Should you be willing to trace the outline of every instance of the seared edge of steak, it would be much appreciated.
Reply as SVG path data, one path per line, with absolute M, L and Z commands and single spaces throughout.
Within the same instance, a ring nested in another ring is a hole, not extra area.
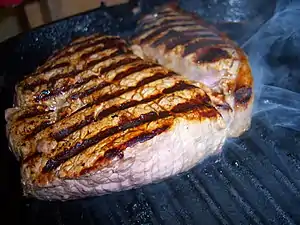
M 24 195 L 31 196 L 45 200 L 64 200 L 75 199 L 90 196 L 98 196 L 121 190 L 125 190 L 138 187 L 149 183 L 158 182 L 171 176 L 186 171 L 199 163 L 204 159 L 219 152 L 225 140 L 225 129 L 220 129 L 216 122 L 208 120 L 202 121 L 190 121 L 178 118 L 172 128 L 150 139 L 143 143 L 139 143 L 132 147 L 127 148 L 120 160 L 120 155 L 116 154 L 114 158 L 108 163 L 92 173 L 81 176 L 76 179 L 65 179 L 56 177 L 52 182 L 43 187 L 36 186 L 26 179 L 27 175 L 23 173 L 24 189 Z M 21 172 L 24 173 L 24 168 Z

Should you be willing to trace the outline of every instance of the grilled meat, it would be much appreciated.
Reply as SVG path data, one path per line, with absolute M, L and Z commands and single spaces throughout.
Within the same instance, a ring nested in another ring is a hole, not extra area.
M 167 4 L 155 9 L 153 13 L 144 16 L 139 22 L 136 33 L 132 38 L 132 48 L 134 53 L 145 59 L 151 59 L 168 68 L 180 74 L 187 76 L 189 79 L 200 82 L 199 85 L 205 90 L 221 113 L 228 125 L 228 136 L 234 137 L 238 136 L 248 129 L 251 119 L 252 108 L 254 96 L 252 91 L 253 87 L 253 81 L 250 68 L 245 53 L 226 37 L 218 32 L 215 28 L 205 22 L 195 15 L 181 10 L 174 4 Z
M 226 123 L 204 90 L 191 81 L 153 62 L 143 60 L 130 51 L 122 39 L 112 36 L 95 35 L 76 40 L 62 50 L 53 55 L 48 61 L 16 86 L 16 106 L 6 111 L 7 131 L 11 149 L 20 161 L 23 189 L 25 195 L 48 200 L 56 199 L 63 200 L 73 199 L 104 194 L 136 187 L 161 180 L 189 169 L 205 158 L 217 152 L 222 146 L 226 137 Z

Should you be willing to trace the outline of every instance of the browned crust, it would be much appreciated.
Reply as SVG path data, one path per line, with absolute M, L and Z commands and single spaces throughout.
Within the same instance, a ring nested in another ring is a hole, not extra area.
M 189 16 L 195 20 L 196 21 L 201 25 L 211 30 L 220 36 L 227 39 L 228 41 L 232 42 L 227 36 L 226 34 L 222 33 L 218 30 L 217 31 L 216 27 L 209 23 L 205 20 L 199 17 L 199 15 L 195 12 L 189 12 L 179 7 L 179 5 L 177 1 L 175 2 L 176 1 L 168 3 L 167 3 L 159 7 L 168 7 L 183 15 L 185 15 Z
M 235 91 L 234 89 L 235 102 L 235 106 L 240 109 L 243 108 L 245 109 L 249 107 L 249 106 L 252 102 L 254 98 L 253 87 L 253 79 L 250 67 L 246 56 L 241 49 L 238 49 L 239 54 L 241 63 L 236 80 Z
M 202 20 L 195 14 L 186 12 L 180 9 L 175 3 L 160 6 L 158 9 L 158 17 L 162 9 L 167 9 L 174 13 L 175 20 L 170 20 L 170 16 L 161 22 L 154 25 L 150 25 L 157 19 L 151 19 L 150 23 L 145 22 L 140 25 L 140 29 L 137 30 L 136 34 L 132 39 L 134 44 L 143 46 L 144 44 L 149 45 L 153 48 L 163 48 L 166 55 L 170 52 L 175 52 L 183 57 L 185 57 L 192 53 L 195 53 L 194 61 L 195 63 L 210 62 L 218 61 L 222 59 L 226 59 L 231 57 L 228 52 L 222 49 L 223 48 L 235 46 L 233 42 L 227 38 L 211 26 Z M 187 16 L 184 24 L 181 20 L 175 19 L 183 16 Z M 173 29 L 178 28 L 182 29 L 185 28 L 184 31 L 178 31 Z M 146 29 L 141 27 L 146 26 Z M 166 25 L 162 25 L 163 22 Z M 144 34 L 148 34 L 143 37 Z M 164 19 L 164 17 L 160 18 Z
M 176 76 L 174 72 L 165 73 L 158 69 L 158 72 L 154 72 L 151 76 L 143 79 L 136 84 L 136 86 L 125 88 L 127 89 L 120 89 L 112 93 L 108 93 L 103 95 L 100 95 L 73 113 L 68 115 L 62 119 L 66 120 L 70 118 L 74 115 L 79 114 L 86 109 L 90 108 L 99 104 L 118 97 L 121 95 L 142 87 L 150 83 L 169 77 Z M 85 115 L 85 121 L 80 121 L 73 126 L 59 131 L 51 135 L 58 140 L 58 141 L 68 136 L 72 133 L 78 129 L 80 129 L 94 121 L 96 119 L 91 120 L 87 118 L 93 117 L 93 113 L 90 115 Z M 55 123 L 47 120 L 38 125 L 32 130 L 24 136 L 24 141 L 28 141 L 40 132 L 51 126 L 55 126 L 60 120 L 55 121 Z M 91 94 L 97 90 L 88 90 L 84 92 L 81 92 L 79 97 L 83 97 Z M 96 89 L 100 89 L 110 85 L 110 83 L 104 84 L 100 84 L 100 87 L 95 85 Z M 128 75 L 132 72 L 136 72 L 138 70 L 133 70 L 129 69 L 121 73 L 129 72 Z M 116 112 L 122 108 L 126 108 L 124 104 L 117 108 L 115 112 Z M 23 117 L 23 120 L 18 120 L 21 122 L 25 122 L 26 124 L 26 119 L 29 119 Z M 139 66 L 139 70 L 141 71 L 144 69 Z M 104 112 L 99 114 L 99 118 L 101 120 L 100 115 L 104 114 Z M 108 112 L 110 111 L 106 111 L 105 116 Z M 144 101 L 147 102 L 148 98 Z M 154 98 L 149 100 L 155 100 Z M 148 66 L 149 64 L 144 63 Z M 25 113 L 28 114 L 28 112 Z
M 79 72 L 84 72 L 90 68 L 91 64 L 110 57 L 115 57 L 119 60 L 113 60 L 99 68 L 101 75 L 110 73 L 109 79 L 99 80 L 92 85 L 80 90 L 75 89 L 97 78 L 97 76 L 88 74 L 89 75 L 74 82 L 60 87 L 50 84 L 48 92 L 34 91 L 35 87 L 47 83 L 52 83 L 59 79 L 75 76 L 78 70 L 65 74 L 55 74 L 46 80 L 40 74 L 61 68 L 70 66 L 68 58 L 64 58 L 68 54 L 68 49 L 76 48 L 70 51 L 74 53 L 83 46 L 88 46 L 94 38 L 81 39 L 66 47 L 62 52 L 58 52 L 44 65 L 39 68 L 35 74 L 24 79 L 19 88 L 36 95 L 36 101 L 42 106 L 35 108 L 38 104 L 31 106 L 23 105 L 22 111 L 11 119 L 9 132 L 21 139 L 13 140 L 16 144 L 15 148 L 22 146 L 20 153 L 26 148 L 31 151 L 21 155 L 22 170 L 34 185 L 43 186 L 56 179 L 62 168 L 76 157 L 90 157 L 86 151 L 91 150 L 93 146 L 105 146 L 104 150 L 100 149 L 101 153 L 93 164 L 80 167 L 73 171 L 68 172 L 63 177 L 74 178 L 92 172 L 109 164 L 113 158 L 117 157 L 121 158 L 125 149 L 146 141 L 172 128 L 178 118 L 200 121 L 204 119 L 217 120 L 221 119 L 219 112 L 213 107 L 210 100 L 203 90 L 177 74 L 151 62 L 146 62 L 124 49 L 123 41 L 112 37 L 108 38 L 117 42 L 116 51 L 109 55 L 87 62 L 85 60 L 86 54 L 99 51 L 91 51 L 80 56 L 85 63 Z M 69 102 L 69 106 L 53 110 L 47 104 L 43 105 L 45 100 L 72 89 L 77 90 L 61 96 Z M 146 88 L 156 90 L 138 99 L 129 96 L 139 94 Z M 93 131 L 79 138 L 73 139 L 73 134 L 78 135 L 87 127 Z M 78 101 L 86 101 L 73 111 L 69 108 Z M 63 62 L 55 62 L 61 58 Z M 108 101 L 110 101 L 109 105 L 103 105 Z M 118 85 L 124 80 L 124 85 Z M 156 84 L 162 85 L 156 89 Z M 120 139 L 116 144 L 115 139 Z M 116 103 L 109 100 L 116 100 Z M 102 36 L 93 36 L 98 38 Z M 163 82 L 168 79 L 167 83 Z
M 115 113 L 119 111 L 123 110 L 142 104 L 151 102 L 160 98 L 167 94 L 173 93 L 177 91 L 186 90 L 193 88 L 197 88 L 194 86 L 183 82 L 179 82 L 172 87 L 164 90 L 160 93 L 154 95 L 147 98 L 145 98 L 139 101 L 135 100 L 131 100 L 127 102 L 123 103 L 119 105 L 115 105 L 104 110 L 98 113 L 97 117 L 95 118 L 94 119 L 93 114 L 85 117 L 85 120 L 79 122 L 79 123 L 55 133 L 51 135 L 56 141 L 60 141 L 62 140 L 75 131 L 79 129 L 84 126 L 88 125 L 96 120 L 100 120 L 111 114 Z M 118 96 L 113 93 L 108 99 Z
M 113 158 L 116 157 L 122 158 L 123 152 L 127 147 L 131 147 L 136 144 L 141 143 L 171 129 L 174 123 L 174 119 L 180 117 L 184 117 L 191 120 L 201 120 L 201 118 L 216 118 L 219 114 L 210 104 L 202 102 L 209 100 L 200 96 L 186 102 L 175 105 L 170 111 L 152 112 L 145 114 L 143 114 L 136 118 L 125 118 L 121 120 L 119 125 L 100 132 L 91 138 L 78 142 L 69 149 L 67 149 L 51 158 L 48 158 L 47 163 L 43 165 L 43 170 L 34 175 L 32 182 L 40 186 L 48 183 L 55 179 L 55 170 L 58 166 L 78 154 L 82 153 L 83 150 L 88 148 L 97 143 L 102 139 L 111 135 L 131 129 L 134 129 L 140 133 L 135 134 L 135 132 L 131 131 L 132 135 L 127 135 L 120 145 L 114 146 L 105 150 L 93 164 L 88 166 L 83 165 L 81 169 L 75 171 L 71 171 L 71 174 L 66 177 L 73 178 L 95 171 L 108 165 Z M 37 163 L 38 158 L 45 157 L 42 153 L 38 153 L 23 162 L 25 167 L 29 168 Z M 152 131 L 147 128 L 150 122 L 157 122 L 157 126 Z
M 104 156 L 99 157 L 96 162 L 92 165 L 88 167 L 86 167 L 79 172 L 79 176 L 80 176 L 91 173 L 96 170 L 102 168 L 108 164 L 112 160 L 116 157 L 120 158 L 121 160 L 124 156 L 124 151 L 126 148 L 134 146 L 137 143 L 142 143 L 148 140 L 153 138 L 158 135 L 164 132 L 165 132 L 171 128 L 171 123 L 165 122 L 165 124 L 158 128 L 154 129 L 155 130 L 145 132 L 134 137 L 133 137 L 124 143 L 116 147 L 114 147 L 108 150 L 104 153 Z
M 195 59 L 194 59 L 196 63 L 205 63 L 214 62 L 218 61 L 222 59 L 227 59 L 231 58 L 231 57 L 228 52 L 217 46 L 213 46 L 211 47 L 206 47 L 201 50 L 201 54 L 197 53 Z
M 157 7 L 158 10 L 165 9 L 170 9 L 174 11 L 167 11 L 170 13 L 174 12 L 184 16 L 189 16 L 193 21 L 202 26 L 210 30 L 217 35 L 220 36 L 225 43 L 237 50 L 239 60 L 241 64 L 233 87 L 231 87 L 235 100 L 235 107 L 239 110 L 247 108 L 252 103 L 254 98 L 253 87 L 253 79 L 250 66 L 249 66 L 247 57 L 242 49 L 240 49 L 236 43 L 227 37 L 227 35 L 218 31 L 215 27 L 199 17 L 196 13 L 186 11 L 180 8 L 177 2 L 173 1 L 175 2 L 167 3 Z M 205 46 L 205 39 L 200 38 L 202 39 L 198 42 L 194 42 L 194 40 L 186 46 L 184 46 L 184 50 L 181 54 L 182 58 L 189 54 L 199 47 L 201 50 L 201 55 L 200 52 L 194 52 L 197 54 L 194 58 L 195 63 L 212 62 L 232 57 L 225 51 L 221 49 L 224 47 L 221 42 L 217 40 L 213 43 L 210 39 L 208 42 L 211 46 Z M 177 44 L 177 42 L 172 43 L 172 40 L 162 41 L 163 36 L 156 39 L 151 45 L 153 48 L 158 47 L 159 44 L 164 44 L 166 53 L 170 51 L 177 46 L 182 43 L 185 39 L 179 40 Z M 143 45 L 143 40 L 146 42 L 149 38 L 149 36 L 156 36 L 153 34 L 160 33 L 158 32 L 151 33 L 141 40 L 137 41 L 138 37 L 144 33 L 143 29 L 141 32 L 137 32 L 137 35 L 133 39 L 133 43 L 136 43 L 138 45 Z M 158 28 L 158 30 L 162 30 L 166 31 L 169 28 Z M 185 41 L 191 41 L 191 38 L 187 36 Z M 170 30 L 165 34 L 166 36 L 170 31 Z M 145 17 L 141 18 L 141 22 L 142 21 Z M 180 33 L 176 36 L 179 37 Z M 167 25 L 168 21 L 165 22 Z
M 220 36 L 224 40 L 232 45 L 237 51 L 239 55 L 239 58 L 241 65 L 239 69 L 238 74 L 236 79 L 236 83 L 234 91 L 235 101 L 235 107 L 240 109 L 243 108 L 247 108 L 252 101 L 254 97 L 253 88 L 253 78 L 250 66 L 249 65 L 247 57 L 242 49 L 239 48 L 235 42 L 229 39 L 227 35 L 219 31 L 212 25 L 201 19 L 196 13 L 188 12 L 180 8 L 177 3 L 173 2 L 165 5 L 185 15 L 191 15 L 192 18 L 200 22 L 204 26 L 210 29 Z
M 215 27 L 204 20 L 200 18 L 198 14 L 193 12 L 188 12 L 181 8 L 179 6 L 176 0 L 172 2 L 168 3 L 158 6 L 157 9 L 161 9 L 165 8 L 165 9 L 169 8 L 180 14 L 184 16 L 187 16 L 193 19 L 193 21 L 202 26 L 207 28 L 211 30 L 217 34 L 222 37 L 226 37 L 226 36 L 218 31 Z M 147 15 L 145 15 L 139 20 L 143 20 Z M 153 11 L 155 12 L 155 8 Z M 139 35 L 138 33 L 137 35 Z
M 50 181 L 54 178 L 51 174 L 55 173 L 55 169 L 71 156 L 70 154 L 76 154 L 96 143 L 102 138 L 107 135 L 110 135 L 115 132 L 121 132 L 133 128 L 137 131 L 141 131 L 136 135 L 132 131 L 133 135 L 129 135 L 123 140 L 121 144 L 107 149 L 97 159 L 93 164 L 88 166 L 84 165 L 79 170 L 71 172 L 72 173 L 66 177 L 71 178 L 75 178 L 90 173 L 106 166 L 116 157 L 122 159 L 124 153 L 123 152 L 127 147 L 131 147 L 139 143 L 142 143 L 158 135 L 171 129 L 174 123 L 174 117 L 184 117 L 187 119 L 194 119 L 198 120 L 204 117 L 207 118 L 215 118 L 218 114 L 213 107 L 203 104 L 202 97 L 199 99 L 194 99 L 190 101 L 176 105 L 171 111 L 151 112 L 141 115 L 137 118 L 127 118 L 120 124 L 116 127 L 100 132 L 91 139 L 85 140 L 79 144 L 74 145 L 72 149 L 67 150 L 63 152 L 63 155 L 57 154 L 54 158 L 50 158 L 44 166 L 42 171 L 38 174 L 34 180 L 35 183 L 42 185 Z M 158 124 L 152 131 L 147 128 L 148 124 L 157 120 Z M 40 154 L 39 157 L 43 157 Z
M 37 116 L 47 114 L 49 112 L 53 112 L 53 110 L 49 110 L 49 108 L 47 106 L 43 105 L 38 105 L 36 106 L 30 107 L 26 110 L 19 116 L 18 117 L 16 120 L 16 121 L 20 121 Z
M 67 149 L 48 160 L 46 164 L 43 169 L 43 172 L 49 172 L 55 169 L 60 165 L 66 161 L 80 153 L 86 149 L 94 145 L 100 141 L 118 132 L 122 132 L 128 129 L 137 127 L 144 124 L 156 121 L 157 120 L 166 118 L 179 113 L 186 113 L 198 109 L 197 113 L 200 113 L 202 118 L 203 117 L 207 118 L 214 117 L 217 115 L 213 108 L 210 108 L 204 105 L 202 99 L 194 99 L 188 102 L 176 105 L 171 111 L 163 111 L 158 113 L 156 112 L 152 112 L 145 114 L 140 115 L 138 118 L 130 119 L 123 120 L 119 125 L 105 130 L 98 133 L 90 139 L 86 139 L 82 141 L 77 143 L 73 146 L 71 148 Z M 130 145 L 131 146 L 138 143 L 133 141 L 133 140 L 140 141 L 140 139 L 135 139 L 131 140 Z M 127 144 L 122 144 L 118 151 L 122 151 L 126 148 L 122 148 Z M 148 133 L 148 131 L 144 131 L 141 135 L 144 135 Z M 128 141 L 124 140 L 125 143 L 128 143 Z M 103 154 L 105 155 L 107 151 Z

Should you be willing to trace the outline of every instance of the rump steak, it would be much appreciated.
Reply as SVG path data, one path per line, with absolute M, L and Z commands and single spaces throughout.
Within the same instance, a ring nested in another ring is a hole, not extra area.
M 227 134 L 227 123 L 201 85 L 155 63 L 142 59 L 130 51 L 125 42 L 118 37 L 99 34 L 78 39 L 56 53 L 43 65 L 16 85 L 16 99 L 14 107 L 6 110 L 7 134 L 11 150 L 20 161 L 22 182 L 24 195 L 46 200 L 66 200 L 106 194 L 115 191 L 125 190 L 161 180 L 189 169 L 208 156 L 217 153 L 222 146 Z
M 180 74 L 184 75 L 192 80 L 200 82 L 199 86 L 207 92 L 213 102 L 214 106 L 220 111 L 223 117 L 227 121 L 228 127 L 228 136 L 237 137 L 247 130 L 250 124 L 254 98 L 253 89 L 253 80 L 247 58 L 244 52 L 232 41 L 228 39 L 225 35 L 221 34 L 212 26 L 201 20 L 198 16 L 184 11 L 178 8 L 176 4 L 172 3 L 158 7 L 151 13 L 146 15 L 138 22 L 138 26 L 135 34 L 132 38 L 132 48 L 134 53 L 145 59 L 150 59 Z

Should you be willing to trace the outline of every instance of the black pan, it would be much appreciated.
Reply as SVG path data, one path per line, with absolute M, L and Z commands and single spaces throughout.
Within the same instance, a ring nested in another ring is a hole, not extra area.
M 22 198 L 19 182 L 18 164 L 8 149 L 5 134 L 4 110 L 12 105 L 13 87 L 16 81 L 32 71 L 48 57 L 53 51 L 62 47 L 76 37 L 97 32 L 103 32 L 128 37 L 134 29 L 137 16 L 132 14 L 132 8 L 139 5 L 143 13 L 150 10 L 154 5 L 167 1 L 149 1 L 133 2 L 111 8 L 104 7 L 52 23 L 12 38 L 0 44 L 1 126 L 1 151 L 0 162 L 2 203 L 3 207 L 1 219 L 8 218 L 9 222 L 0 221 L 4 224 L 35 224 L 39 225 L 114 224 L 172 224 L 300 224 L 300 80 L 300 32 L 297 24 L 300 19 L 300 3 L 290 1 L 214 0 L 195 1 L 191 0 L 181 1 L 181 7 L 197 13 L 217 26 L 240 44 L 248 54 L 255 79 L 255 91 L 257 98 L 251 129 L 238 139 L 228 140 L 220 155 L 211 157 L 188 172 L 166 180 L 158 184 L 153 184 L 134 190 L 126 191 L 105 196 L 66 202 L 48 202 Z

